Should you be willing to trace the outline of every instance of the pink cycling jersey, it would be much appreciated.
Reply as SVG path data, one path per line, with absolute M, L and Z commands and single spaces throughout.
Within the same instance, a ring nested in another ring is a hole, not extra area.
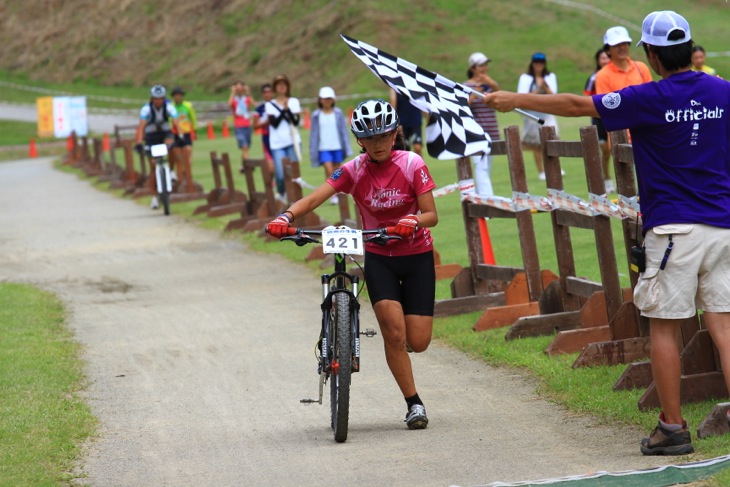
M 368 154 L 361 154 L 343 165 L 326 181 L 338 192 L 352 194 L 362 218 L 363 228 L 372 229 L 396 225 L 401 218 L 410 214 L 417 214 L 420 210 L 417 199 L 419 195 L 429 192 L 435 188 L 435 184 L 422 158 L 413 152 L 405 151 L 392 151 L 389 160 L 379 163 L 369 162 Z M 393 256 L 412 255 L 426 252 L 433 249 L 433 242 L 429 229 L 419 228 L 412 240 L 392 241 L 384 246 L 372 243 L 366 245 L 367 250 L 376 254 Z

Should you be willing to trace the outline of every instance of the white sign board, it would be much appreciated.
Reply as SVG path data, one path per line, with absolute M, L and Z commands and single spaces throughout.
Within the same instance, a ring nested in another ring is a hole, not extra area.
M 74 130 L 77 136 L 88 136 L 88 123 L 85 97 L 53 97 L 53 104 L 54 134 L 56 138 L 67 138 Z

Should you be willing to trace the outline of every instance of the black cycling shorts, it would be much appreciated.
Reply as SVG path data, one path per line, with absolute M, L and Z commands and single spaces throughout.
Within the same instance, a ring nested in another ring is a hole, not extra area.
M 608 135 L 602 120 L 601 118 L 591 118 L 592 124 L 596 126 L 598 135 L 599 142 L 608 142 Z
M 379 301 L 386 299 L 400 302 L 406 315 L 434 316 L 435 287 L 435 278 L 434 255 L 432 251 L 413 255 L 390 257 L 365 251 L 365 279 L 370 300 L 373 306 Z
M 422 129 L 420 125 L 418 126 L 402 126 L 404 138 L 406 142 L 407 149 L 412 151 L 413 145 L 417 144 L 422 145 Z
M 175 141 L 175 147 L 183 148 L 189 146 L 193 146 L 191 134 L 189 133 L 185 133 L 177 137 Z
M 173 135 L 171 131 L 160 131 L 158 132 L 145 133 L 144 136 L 145 143 L 148 155 L 150 151 L 150 147 L 154 145 L 166 143 L 166 140 L 173 140 Z M 171 149 L 172 147 L 168 145 L 168 149 Z

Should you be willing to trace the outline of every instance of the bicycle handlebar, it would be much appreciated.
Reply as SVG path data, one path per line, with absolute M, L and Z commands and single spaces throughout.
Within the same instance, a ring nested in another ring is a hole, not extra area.
M 287 229 L 288 236 L 282 237 L 280 241 L 291 240 L 299 246 L 305 245 L 309 243 L 321 243 L 313 236 L 320 236 L 323 230 L 309 230 L 301 228 L 291 227 Z M 370 230 L 362 230 L 363 236 L 371 236 L 368 238 L 364 238 L 364 242 L 372 242 L 381 245 L 385 245 L 388 241 L 395 240 L 402 240 L 402 237 L 394 234 L 395 227 L 392 226 Z

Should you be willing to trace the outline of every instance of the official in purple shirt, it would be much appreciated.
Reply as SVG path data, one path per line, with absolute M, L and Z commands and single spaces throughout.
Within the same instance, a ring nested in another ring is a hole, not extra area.
M 648 15 L 643 22 L 641 42 L 649 65 L 662 79 L 607 94 L 584 97 L 568 94 L 545 95 L 517 94 L 501 91 L 485 95 L 486 104 L 501 111 L 509 111 L 518 108 L 565 116 L 600 116 L 609 131 L 630 128 L 643 218 L 645 266 L 634 291 L 634 303 L 643 315 L 650 318 L 651 360 L 652 371 L 662 409 L 657 427 L 641 442 L 640 449 L 644 455 L 684 455 L 693 451 L 689 429 L 681 414 L 680 399 L 681 369 L 678 341 L 682 319 L 694 316 L 698 308 L 703 310 L 703 320 L 719 352 L 727 386 L 730 389 L 730 82 L 691 70 L 692 43 L 689 25 L 685 18 L 673 11 L 658 11 Z

